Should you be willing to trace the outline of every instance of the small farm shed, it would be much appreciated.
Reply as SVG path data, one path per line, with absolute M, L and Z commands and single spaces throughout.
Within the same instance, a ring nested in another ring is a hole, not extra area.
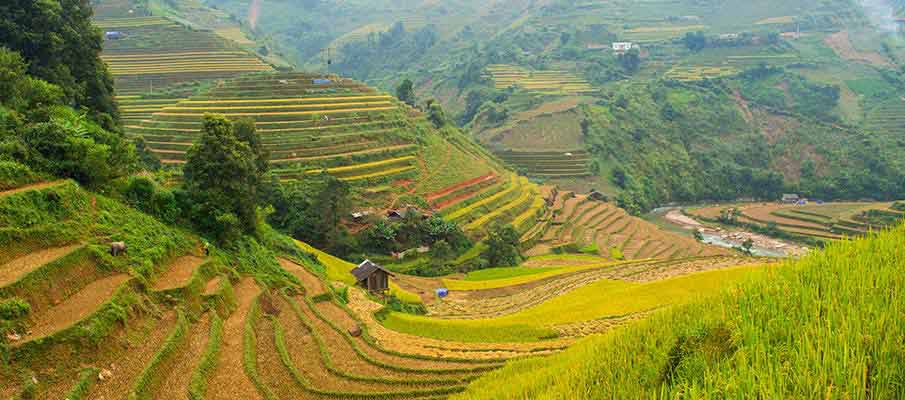
M 782 198 L 782 202 L 785 203 L 790 204 L 794 204 L 798 203 L 801 199 L 798 194 L 783 194 Z
M 600 192 L 595 189 L 593 189 L 589 192 L 588 197 L 592 200 L 602 202 L 608 202 L 609 200 L 608 196 L 607 196 Z
M 367 290 L 372 293 L 382 293 L 389 290 L 389 278 L 394 276 L 392 273 L 381 266 L 367 259 L 351 271 L 356 280 L 357 285 Z

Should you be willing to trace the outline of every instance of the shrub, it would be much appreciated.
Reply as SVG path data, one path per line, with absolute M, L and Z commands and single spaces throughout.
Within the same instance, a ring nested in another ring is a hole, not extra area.
M 23 318 L 29 314 L 31 310 L 30 304 L 26 301 L 20 298 L 15 298 L 0 301 L 0 319 L 11 321 Z

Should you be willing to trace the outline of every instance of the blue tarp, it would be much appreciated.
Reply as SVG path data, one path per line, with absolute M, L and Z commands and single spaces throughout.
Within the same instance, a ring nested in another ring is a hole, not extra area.
M 317 85 L 324 85 L 332 83 L 332 80 L 326 79 L 313 79 L 312 82 Z
M 114 31 L 110 31 L 105 33 L 105 34 L 106 39 L 119 39 L 123 37 L 123 36 L 122 32 Z
M 449 293 L 448 289 L 444 288 L 440 288 L 435 291 L 438 297 L 443 298 L 445 298 Z

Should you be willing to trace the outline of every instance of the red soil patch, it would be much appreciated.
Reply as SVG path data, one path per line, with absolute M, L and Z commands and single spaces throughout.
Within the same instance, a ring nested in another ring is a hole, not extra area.
M 444 196 L 459 190 L 465 188 L 472 186 L 494 179 L 498 176 L 494 173 L 492 173 L 487 175 L 468 180 L 449 187 L 428 195 L 426 198 L 428 202 L 433 202 L 437 199 Z
M 161 291 L 174 289 L 184 287 L 188 284 L 197 268 L 206 262 L 206 259 L 193 256 L 183 256 L 172 262 L 169 267 L 155 282 L 153 289 L 155 291 Z

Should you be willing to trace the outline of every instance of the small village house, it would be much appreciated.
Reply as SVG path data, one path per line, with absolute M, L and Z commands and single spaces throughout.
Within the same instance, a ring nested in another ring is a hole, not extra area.
M 633 43 L 629 42 L 613 42 L 612 45 L 613 51 L 617 53 L 624 53 L 630 50 L 634 47 Z
M 783 194 L 782 199 L 782 203 L 789 204 L 797 204 L 801 199 L 799 195 L 797 194 Z
M 394 276 L 391 272 L 379 265 L 369 260 L 366 260 L 350 272 L 355 277 L 357 286 L 367 290 L 371 293 L 378 293 L 383 294 L 389 290 L 389 278 Z

